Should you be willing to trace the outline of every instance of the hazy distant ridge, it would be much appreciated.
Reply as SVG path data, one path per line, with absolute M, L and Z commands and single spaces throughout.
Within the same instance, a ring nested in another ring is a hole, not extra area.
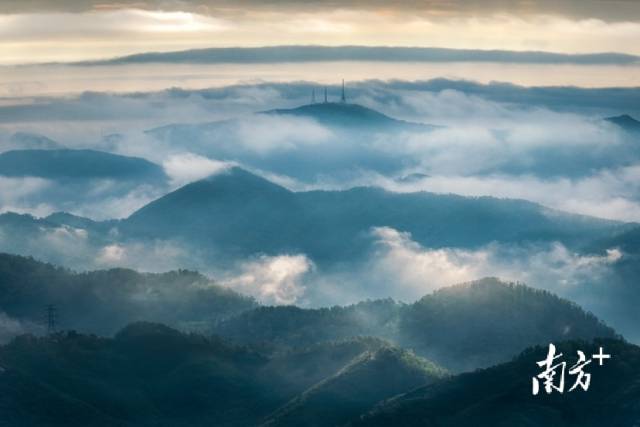
M 213 48 L 166 52 L 151 52 L 131 55 L 107 60 L 78 62 L 77 65 L 90 65 L 144 63 L 267 63 L 294 62 L 341 61 L 427 62 L 491 62 L 557 64 L 635 64 L 640 62 L 640 57 L 632 55 L 617 53 L 569 54 L 535 51 L 482 50 L 411 47 L 340 46 L 335 47 L 323 46 L 274 46 L 272 47 L 242 48 Z

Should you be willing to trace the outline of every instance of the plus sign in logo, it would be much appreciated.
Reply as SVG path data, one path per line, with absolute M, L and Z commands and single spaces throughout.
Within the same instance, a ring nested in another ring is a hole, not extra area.
M 600 367 L 601 365 L 602 367 L 605 359 L 610 359 L 611 357 L 612 356 L 608 354 L 604 354 L 603 349 L 601 346 L 599 349 L 599 353 L 597 354 L 592 355 L 592 359 L 597 359 L 599 363 Z

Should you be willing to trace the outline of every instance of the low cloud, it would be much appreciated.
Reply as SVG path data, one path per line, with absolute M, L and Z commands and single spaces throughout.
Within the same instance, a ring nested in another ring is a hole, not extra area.
M 107 179 L 95 179 L 76 182 L 51 180 L 32 177 L 18 178 L 12 178 L 0 177 L 0 213 L 8 212 L 25 213 L 44 218 L 52 213 L 61 211 L 96 220 L 121 219 L 128 216 L 148 203 L 167 193 L 168 189 L 162 185 L 156 186 L 148 184 L 123 183 Z
M 37 259 L 80 271 L 110 268 L 130 268 L 146 272 L 162 272 L 181 269 L 199 269 L 206 272 L 210 263 L 204 262 L 204 257 L 195 249 L 189 248 L 175 241 L 164 240 L 136 241 L 132 240 L 122 241 L 116 227 L 105 234 L 66 225 L 54 226 L 47 222 L 42 222 L 39 226 L 22 229 L 18 227 L 0 227 L 0 252 L 4 252 L 33 257 Z
M 90 182 L 84 188 L 29 178 L 0 180 L 0 211 L 28 212 L 41 217 L 58 209 L 97 219 L 122 218 L 177 187 L 237 164 L 261 173 L 293 189 L 343 189 L 359 185 L 375 185 L 399 192 L 420 191 L 528 199 L 555 209 L 625 221 L 640 221 L 640 152 L 635 139 L 600 119 L 606 114 L 619 114 L 637 107 L 638 89 L 532 88 L 497 83 L 489 84 L 439 79 L 430 81 L 366 81 L 347 84 L 348 100 L 372 107 L 399 118 L 447 126 L 428 132 L 374 133 L 370 134 L 342 133 L 308 118 L 257 114 L 252 112 L 306 104 L 312 89 L 321 90 L 317 83 L 258 83 L 197 90 L 176 89 L 125 94 L 86 92 L 78 96 L 6 100 L 0 107 L 0 120 L 6 121 L 0 139 L 7 143 L 15 131 L 30 131 L 46 135 L 70 148 L 91 148 L 144 157 L 163 166 L 172 181 L 168 187 L 134 186 L 122 187 L 106 180 Z M 175 121 L 187 123 L 146 134 L 147 128 Z M 412 174 L 419 177 L 404 181 L 395 178 Z M 338 87 L 332 86 L 329 92 L 338 93 Z
M 313 263 L 304 255 L 282 255 L 273 257 L 262 256 L 255 260 L 246 262 L 241 266 L 238 275 L 221 279 L 220 283 L 236 291 L 250 295 L 263 304 L 274 305 L 289 305 L 301 302 L 305 295 L 305 287 L 303 283 L 304 276 L 312 271 L 314 267 Z
M 276 116 L 258 115 L 238 121 L 235 131 L 239 142 L 247 150 L 260 154 L 276 151 L 286 152 L 301 146 L 330 142 L 332 135 L 331 131 L 311 119 L 286 116 Z
M 173 187 L 178 187 L 194 181 L 202 179 L 221 172 L 233 166 L 233 164 L 219 161 L 211 159 L 191 153 L 170 155 L 162 164 L 165 171 L 170 178 Z
M 378 227 L 371 230 L 373 245 L 371 252 L 364 260 L 317 270 L 306 276 L 304 282 L 306 291 L 297 304 L 315 307 L 350 304 L 369 299 L 390 298 L 407 303 L 411 303 L 438 289 L 487 277 L 496 277 L 504 281 L 519 282 L 535 288 L 547 290 L 555 294 L 576 302 L 588 310 L 592 310 L 604 319 L 609 319 L 617 304 L 617 291 L 601 293 L 605 284 L 614 281 L 617 266 L 628 256 L 616 247 L 609 248 L 604 254 L 587 254 L 579 253 L 557 242 L 533 244 L 510 244 L 490 243 L 476 249 L 466 249 L 451 247 L 434 249 L 425 247 L 413 240 L 411 234 L 388 227 Z
M 640 164 L 617 169 L 600 171 L 588 176 L 576 178 L 560 177 L 542 178 L 530 175 L 511 176 L 504 174 L 495 174 L 484 176 L 439 175 L 429 176 L 420 175 L 409 183 L 377 175 L 366 175 L 354 181 L 347 186 L 356 185 L 373 184 L 397 192 L 410 192 L 425 191 L 437 193 L 453 193 L 471 197 L 484 196 L 492 196 L 502 198 L 526 199 L 557 210 L 621 221 L 640 222 Z
M 452 248 L 436 249 L 426 249 L 411 239 L 411 235 L 388 227 L 380 227 L 372 230 L 376 242 L 377 248 L 367 267 L 372 278 L 392 286 L 391 294 L 402 300 L 411 301 L 440 288 L 489 276 L 499 277 L 504 280 L 521 282 L 531 286 L 549 290 L 561 295 L 573 295 L 581 286 L 605 276 L 612 264 L 621 259 L 623 255 L 617 248 L 610 248 L 605 255 L 582 255 L 574 252 L 559 243 L 540 246 L 520 246 L 491 244 L 477 250 L 469 250 Z
M 95 255 L 93 263 L 96 268 L 106 268 L 121 267 L 134 269 L 147 272 L 161 272 L 186 268 L 193 268 L 198 259 L 198 255 L 195 251 L 191 251 L 175 242 L 158 240 L 157 241 L 145 242 L 112 243 L 95 249 L 94 251 Z
M 16 336 L 28 333 L 43 333 L 44 329 L 42 325 L 38 325 L 32 322 L 15 319 L 10 317 L 4 312 L 0 311 L 0 345 L 6 344 L 8 342 Z
M 49 204 L 37 198 L 33 199 L 32 198 L 46 192 L 52 187 L 53 183 L 45 179 L 33 177 L 17 178 L 0 177 L 0 213 L 8 212 L 25 213 L 29 213 L 40 216 L 51 213 L 53 209 Z

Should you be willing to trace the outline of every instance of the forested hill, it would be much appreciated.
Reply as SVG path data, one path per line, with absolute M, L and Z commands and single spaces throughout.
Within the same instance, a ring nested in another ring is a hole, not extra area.
M 454 371 L 468 370 L 491 365 L 508 360 L 528 346 L 569 339 L 586 339 L 616 336 L 615 332 L 595 317 L 574 304 L 550 293 L 519 285 L 504 283 L 493 278 L 446 288 L 426 296 L 414 304 L 404 305 L 388 300 L 366 302 L 346 307 L 337 307 L 312 310 L 293 307 L 259 307 L 223 321 L 215 329 L 216 333 L 242 343 L 292 347 L 303 346 L 318 342 L 360 335 L 371 335 L 388 339 Z
M 111 334 L 128 323 L 139 320 L 158 321 L 188 329 L 208 328 L 211 323 L 257 306 L 254 300 L 217 285 L 206 277 L 196 272 L 181 270 L 161 274 L 141 273 L 127 269 L 111 269 L 78 273 L 29 258 L 0 253 L 0 306 L 3 312 L 10 317 L 35 327 L 43 321 L 46 305 L 55 305 L 59 313 L 59 324 L 61 328 L 101 334 Z
M 640 348 L 617 340 L 555 342 L 570 364 L 575 362 L 577 349 L 593 355 L 601 345 L 612 357 L 601 367 L 592 363 L 586 369 L 592 376 L 590 391 L 550 395 L 531 396 L 531 378 L 538 373 L 536 362 L 545 358 L 546 347 L 530 348 L 510 362 L 487 369 L 452 377 L 440 367 L 412 353 L 379 340 L 363 338 L 318 344 L 307 348 L 269 354 L 250 347 L 239 346 L 219 338 L 183 333 L 160 324 L 138 323 L 127 326 L 111 339 L 65 331 L 41 338 L 25 334 L 0 348 L 0 424 L 13 427 L 65 426 L 74 425 L 140 427 L 189 427 L 212 426 L 241 427 L 262 425 L 286 427 L 383 426 L 468 426 L 469 418 L 479 427 L 519 425 L 573 427 L 609 425 L 615 427 L 634 426 L 640 411 Z
M 590 357 L 602 347 L 604 352 L 611 355 L 600 367 L 596 360 L 583 369 L 591 375 L 589 390 L 583 392 L 581 388 L 568 392 L 576 377 L 568 376 L 564 393 L 542 394 L 534 396 L 532 392 L 532 378 L 540 373 L 536 362 L 545 359 L 547 348 L 540 347 L 528 350 L 509 363 L 463 375 L 412 391 L 382 403 L 367 415 L 353 421 L 349 427 L 375 427 L 392 426 L 415 427 L 433 426 L 466 427 L 471 419 L 475 427 L 516 426 L 594 427 L 604 426 L 617 427 L 637 426 L 640 421 L 640 348 L 622 341 L 610 340 L 599 340 L 593 343 L 581 342 L 566 342 L 557 346 L 558 353 L 562 353 L 569 367 L 577 361 L 577 350 L 582 351 Z
M 258 425 L 273 413 L 308 390 L 342 390 L 344 399 L 334 394 L 334 402 L 343 407 L 332 419 L 345 422 L 373 407 L 378 401 L 445 377 L 442 369 L 407 352 L 374 339 L 359 339 L 325 344 L 276 355 L 268 355 L 212 337 L 183 333 L 160 324 L 138 323 L 127 326 L 111 339 L 68 332 L 41 338 L 25 335 L 0 348 L 0 425 L 25 427 L 85 425 L 89 426 L 152 426 L 157 427 L 232 426 L 242 427 Z M 350 380 L 357 380 L 367 391 L 349 400 L 349 394 L 358 390 L 350 387 Z M 397 375 L 394 381 L 379 381 L 382 374 Z M 321 426 L 332 426 L 320 419 Z M 316 417 L 310 406 L 309 416 Z
M 351 306 L 314 309 L 285 306 L 261 307 L 252 299 L 220 286 L 210 279 L 195 272 L 182 270 L 159 274 L 140 273 L 125 269 L 112 269 L 78 273 L 23 257 L 0 254 L 0 306 L 5 316 L 24 325 L 26 331 L 40 331 L 46 305 L 55 305 L 59 312 L 59 328 L 110 335 L 128 323 L 139 321 L 160 322 L 186 330 L 210 331 L 241 344 L 256 345 L 275 351 L 304 347 L 324 342 L 362 336 L 371 336 L 389 340 L 402 347 L 411 349 L 453 371 L 468 370 L 506 361 L 526 347 L 561 340 L 616 336 L 615 332 L 578 306 L 545 291 L 488 279 L 441 289 L 412 304 L 397 303 L 390 299 L 364 302 Z

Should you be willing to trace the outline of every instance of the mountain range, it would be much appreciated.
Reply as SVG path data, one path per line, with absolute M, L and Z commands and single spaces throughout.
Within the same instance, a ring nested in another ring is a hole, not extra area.
M 20 234 L 35 237 L 45 231 L 65 227 L 87 231 L 91 239 L 105 244 L 130 240 L 176 240 L 211 259 L 223 262 L 257 254 L 304 253 L 320 265 L 361 259 L 367 256 L 376 238 L 370 233 L 374 227 L 390 227 L 410 234 L 412 239 L 427 248 L 455 247 L 474 248 L 493 242 L 513 243 L 562 242 L 565 246 L 580 249 L 597 240 L 603 241 L 632 229 L 633 225 L 555 211 L 527 201 L 484 197 L 470 197 L 422 192 L 410 193 L 396 193 L 373 187 L 358 187 L 347 190 L 294 192 L 238 167 L 234 167 L 210 177 L 188 184 L 153 201 L 123 220 L 93 221 L 62 213 L 42 219 L 8 213 L 0 215 L 0 222 L 5 234 L 4 251 L 14 244 L 16 251 L 29 241 L 17 241 Z
M 41 332 L 44 306 L 55 305 L 63 313 L 60 322 L 67 329 L 111 335 L 127 324 L 137 321 L 161 321 L 183 329 L 210 328 L 212 324 L 224 318 L 255 307 L 256 301 L 218 285 L 210 279 L 196 272 L 181 270 L 159 274 L 143 273 L 121 268 L 79 273 L 29 258 L 0 253 L 0 306 L 4 314 L 25 324 L 28 331 Z M 0 321 L 0 339 L 5 335 Z
M 546 292 L 519 285 L 503 283 L 495 279 L 486 279 L 475 282 L 444 288 L 426 296 L 413 304 L 402 304 L 389 300 L 370 301 L 344 307 L 323 308 L 312 310 L 293 307 L 259 307 L 226 319 L 215 325 L 213 331 L 236 342 L 249 345 L 268 345 L 289 348 L 303 347 L 318 342 L 342 339 L 354 336 L 375 336 L 389 340 L 455 372 L 489 366 L 508 360 L 527 346 L 574 338 L 615 337 L 616 333 L 593 316 L 571 303 Z
M 62 315 L 59 323 L 66 329 L 111 335 L 128 323 L 143 321 L 163 322 L 185 330 L 208 331 L 242 345 L 258 347 L 270 352 L 288 351 L 327 342 L 371 335 L 409 349 L 455 372 L 488 366 L 507 360 L 525 347 L 550 341 L 618 336 L 613 330 L 575 305 L 544 291 L 488 279 L 443 289 L 428 295 L 413 304 L 399 303 L 389 299 L 362 302 L 351 306 L 314 309 L 307 309 L 291 306 L 259 306 L 253 301 L 197 273 L 182 270 L 160 274 L 142 274 L 124 268 L 77 273 L 27 258 L 3 254 L 0 258 L 0 304 L 8 318 L 23 325 L 23 331 L 42 332 L 40 324 L 45 306 L 54 304 Z M 0 321 L 0 337 L 8 335 L 9 331 L 1 331 L 4 326 Z
M 605 421 L 612 426 L 632 426 L 638 419 L 640 349 L 621 340 L 571 341 L 556 342 L 558 348 L 572 364 L 578 349 L 593 355 L 601 345 L 613 357 L 602 367 L 592 364 L 584 368 L 593 375 L 590 391 L 538 396 L 531 395 L 531 378 L 538 374 L 536 363 L 546 356 L 542 347 L 528 348 L 512 361 L 486 369 L 453 376 L 441 367 L 410 352 L 375 339 L 363 338 L 327 343 L 283 353 L 265 353 L 255 348 L 238 346 L 221 338 L 183 333 L 160 324 L 136 323 L 123 328 L 112 339 L 66 331 L 39 338 L 32 335 L 22 335 L 0 349 L 0 411 L 3 425 L 38 426 L 90 425 L 95 426 L 300 426 L 415 426 L 430 425 L 467 426 L 470 416 L 478 426 L 517 425 L 597 426 Z
M 428 193 L 395 193 L 372 187 L 358 187 L 346 190 L 292 191 L 237 166 L 204 179 L 188 184 L 153 201 L 122 220 L 97 221 L 62 213 L 40 218 L 12 213 L 0 214 L 0 250 L 16 254 L 34 256 L 42 260 L 82 270 L 112 265 L 139 268 L 152 271 L 182 268 L 201 270 L 216 276 L 226 271 L 228 276 L 241 274 L 246 262 L 272 257 L 301 255 L 306 258 L 310 269 L 306 278 L 304 298 L 312 306 L 335 304 L 345 294 L 351 303 L 363 298 L 360 287 L 371 294 L 371 286 L 377 287 L 376 297 L 392 296 L 406 300 L 406 296 L 389 293 L 391 284 L 379 283 L 369 284 L 371 277 L 359 273 L 371 270 L 371 260 L 377 260 L 393 247 L 384 231 L 393 230 L 415 251 L 452 250 L 485 251 L 491 248 L 503 248 L 506 263 L 514 256 L 567 248 L 567 256 L 583 258 L 607 267 L 607 276 L 587 277 L 573 287 L 558 287 L 555 282 L 534 285 L 567 291 L 562 296 L 578 301 L 614 325 L 630 339 L 637 339 L 633 321 L 638 317 L 636 307 L 640 297 L 633 280 L 638 271 L 638 251 L 633 249 L 635 225 L 558 212 L 528 201 Z M 334 293 L 322 282 L 336 285 Z M 489 270 L 482 275 L 499 275 Z
M 303 252 L 319 263 L 343 261 L 365 255 L 371 244 L 371 228 L 384 226 L 410 233 L 413 240 L 427 247 L 458 247 L 473 248 L 493 241 L 510 243 L 548 241 L 560 241 L 569 246 L 577 246 L 595 238 L 611 235 L 626 228 L 619 223 L 553 211 L 531 202 L 487 197 L 474 198 L 428 193 L 393 193 L 377 188 L 363 187 L 340 191 L 317 191 L 293 192 L 239 168 L 231 168 L 223 173 L 189 184 L 150 203 L 121 222 L 119 228 L 130 237 L 175 239 L 197 243 L 199 247 L 215 249 L 224 254 L 242 256 L 260 253 L 273 254 Z
M 289 46 L 274 46 L 251 48 L 215 48 L 197 49 L 169 52 L 148 52 L 111 59 L 78 63 L 87 65 L 96 64 L 177 63 L 197 64 L 234 63 L 314 62 L 323 61 L 368 61 L 455 62 L 470 62 L 541 63 L 611 64 L 633 64 L 639 61 L 637 56 L 615 53 L 575 54 L 565 54 L 548 52 L 524 51 L 452 49 L 442 48 L 412 47 L 358 46 L 314 46 L 293 45 Z

